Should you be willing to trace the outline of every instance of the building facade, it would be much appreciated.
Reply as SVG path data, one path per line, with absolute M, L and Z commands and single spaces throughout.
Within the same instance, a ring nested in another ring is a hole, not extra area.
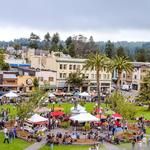
M 129 73 L 128 73 L 124 71 L 123 72 L 122 74 L 121 85 L 130 85 L 131 89 L 136 90 L 138 90 L 139 91 L 141 87 L 141 85 L 143 82 L 144 77 L 145 77 L 150 70 L 150 63 L 142 62 L 132 62 L 132 63 L 134 67 L 133 71 Z
M 31 51 L 32 54 L 30 56 L 28 53 L 29 58 L 27 58 L 31 64 L 31 67 L 37 70 L 38 71 L 46 71 L 42 73 L 38 73 L 35 75 L 39 77 L 46 76 L 47 73 L 45 73 L 51 70 L 55 71 L 54 75 L 56 75 L 56 88 L 60 89 L 65 90 L 65 91 L 70 89 L 66 83 L 67 79 L 71 73 L 75 72 L 79 70 L 80 70 L 83 75 L 84 73 L 85 79 L 86 77 L 85 82 L 83 86 L 83 91 L 91 91 L 96 90 L 97 85 L 96 84 L 96 71 L 94 70 L 83 70 L 83 67 L 85 64 L 86 59 L 73 58 L 68 55 L 66 55 L 61 52 L 51 52 L 51 54 L 45 54 L 47 55 L 40 53 L 43 55 L 35 55 L 35 52 Z M 112 74 L 109 72 L 104 71 L 106 70 L 102 70 L 100 73 L 100 85 L 101 89 L 103 92 L 110 91 L 111 87 Z M 42 83 L 41 80 L 40 83 Z M 55 83 L 55 78 L 54 81 Z

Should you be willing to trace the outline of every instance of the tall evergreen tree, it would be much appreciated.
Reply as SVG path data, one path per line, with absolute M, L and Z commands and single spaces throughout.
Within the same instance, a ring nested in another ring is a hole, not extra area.
M 114 45 L 115 44 L 111 43 L 110 39 L 106 44 L 105 47 L 105 53 L 107 57 L 112 58 L 113 58 L 115 54 L 114 49 Z

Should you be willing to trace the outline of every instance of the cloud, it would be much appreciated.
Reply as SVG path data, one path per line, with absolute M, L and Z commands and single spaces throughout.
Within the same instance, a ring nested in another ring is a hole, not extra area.
M 59 31 L 63 33 L 83 32 L 84 33 L 104 33 L 107 35 L 117 33 L 119 38 L 120 32 L 123 36 L 123 31 L 128 31 L 139 32 L 139 36 L 140 35 L 150 30 L 150 21 L 148 17 L 150 13 L 150 1 L 148 0 L 88 0 L 30 0 L 7 0 L 3 1 L 1 0 L 0 19 L 0 28 L 7 28 L 16 29 L 14 28 L 26 29 L 26 31 L 33 30 L 40 32 L 50 31 L 54 32 Z

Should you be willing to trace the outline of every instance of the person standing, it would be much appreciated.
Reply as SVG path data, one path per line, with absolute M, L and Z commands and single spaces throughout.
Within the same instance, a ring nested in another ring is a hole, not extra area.
M 9 142 L 9 135 L 7 131 L 4 135 L 5 136 L 3 144 L 4 143 L 7 141 L 8 144 Z
M 14 134 L 12 130 L 12 128 L 9 132 L 9 138 L 11 144 L 12 142 L 13 137 L 14 139 Z

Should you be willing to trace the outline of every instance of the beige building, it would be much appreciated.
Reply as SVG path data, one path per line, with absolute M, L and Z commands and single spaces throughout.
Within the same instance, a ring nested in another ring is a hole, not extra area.
M 27 60 L 31 63 L 31 67 L 36 69 L 37 70 L 46 70 L 44 71 L 52 70 L 56 71 L 56 87 L 59 89 L 63 89 L 67 90 L 68 89 L 68 85 L 66 84 L 66 80 L 69 76 L 72 73 L 78 71 L 76 70 L 81 70 L 83 74 L 85 75 L 86 79 L 86 81 L 83 87 L 83 91 L 91 91 L 96 90 L 96 72 L 95 70 L 82 70 L 86 59 L 71 58 L 69 55 L 66 55 L 61 52 L 53 52 L 50 54 L 45 54 L 41 51 L 40 55 L 35 55 L 35 51 L 34 53 L 32 49 L 31 51 L 31 56 L 28 51 L 28 54 L 25 56 L 28 56 Z M 111 84 L 112 76 L 110 72 L 107 72 L 103 70 L 100 73 L 100 81 L 101 89 L 103 92 L 110 91 L 111 87 Z
M 134 68 L 132 72 L 130 73 L 128 73 L 124 71 L 123 72 L 122 76 L 121 85 L 125 85 L 123 84 L 130 85 L 131 87 L 131 89 L 136 90 L 140 90 L 141 86 L 142 83 L 144 78 L 148 72 L 149 70 L 150 72 L 150 63 L 146 62 L 132 62 L 134 66 Z

